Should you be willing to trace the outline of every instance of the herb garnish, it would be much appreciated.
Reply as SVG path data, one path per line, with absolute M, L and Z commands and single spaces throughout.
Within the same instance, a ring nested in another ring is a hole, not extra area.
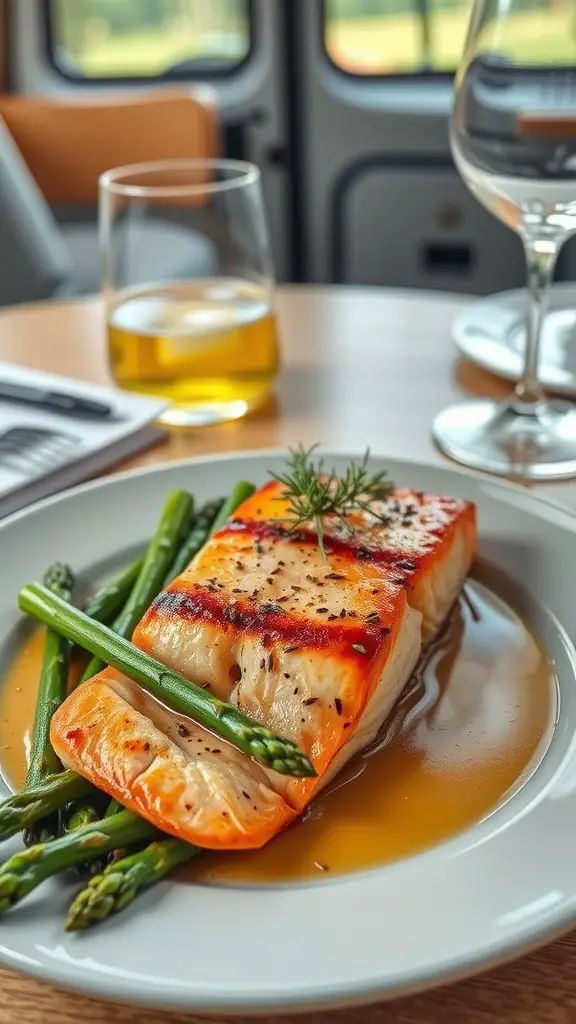
M 394 490 L 394 484 L 386 479 L 386 471 L 371 475 L 368 470 L 369 448 L 359 464 L 351 462 L 341 477 L 334 470 L 326 472 L 322 458 L 315 465 L 312 456 L 318 445 L 313 446 L 307 450 L 301 445 L 296 449 L 290 449 L 288 469 L 284 474 L 271 474 L 272 478 L 286 486 L 282 498 L 289 503 L 289 521 L 293 530 L 310 521 L 314 522 L 322 555 L 326 558 L 324 535 L 324 517 L 332 515 L 338 518 L 351 536 L 354 531 L 344 516 L 355 510 L 367 511 L 384 523 L 386 518 L 378 516 L 368 503 L 372 500 L 381 500 L 389 496 Z

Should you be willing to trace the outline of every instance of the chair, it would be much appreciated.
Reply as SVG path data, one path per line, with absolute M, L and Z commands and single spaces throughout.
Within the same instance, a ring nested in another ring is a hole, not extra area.
M 0 113 L 28 170 L 28 192 L 35 182 L 36 194 L 34 216 L 59 230 L 59 245 L 55 245 L 55 251 L 66 254 L 71 268 L 65 281 L 54 290 L 56 294 L 88 294 L 98 290 L 100 271 L 97 231 L 98 179 L 103 172 L 115 166 L 164 159 L 219 156 L 220 136 L 217 122 L 215 97 L 211 89 L 203 88 L 167 93 L 150 92 L 133 96 L 75 102 L 32 97 L 0 96 Z M 161 254 L 168 254 L 174 274 L 211 273 L 213 253 L 199 236 L 191 247 L 190 232 L 172 222 L 158 221 L 145 226 L 150 236 L 138 253 L 143 281 L 153 276 Z M 43 213 L 39 212 L 38 201 L 45 203 Z M 0 303 L 7 301 L 0 289 Z M 0 202 L 6 204 L 6 198 L 0 192 Z M 4 160 L 0 145 L 0 166 Z M 0 260 L 3 253 L 0 235 Z M 39 293 L 32 297 L 47 297 Z

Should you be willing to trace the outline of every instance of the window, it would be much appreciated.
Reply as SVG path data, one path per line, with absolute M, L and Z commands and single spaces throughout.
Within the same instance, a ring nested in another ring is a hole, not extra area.
M 411 74 L 425 72 L 453 72 L 457 67 L 463 48 L 473 0 L 325 0 L 325 46 L 330 59 L 345 72 L 357 75 Z M 522 53 L 527 56 L 527 41 L 535 63 L 546 64 L 550 58 L 558 59 L 557 45 L 558 23 L 562 25 L 566 46 L 566 61 L 576 61 L 576 17 L 572 0 L 526 0 L 525 10 L 519 11 L 514 20 L 514 37 L 522 42 Z
M 245 60 L 250 50 L 251 40 L 249 0 L 48 0 L 49 40 L 52 59 L 59 70 L 69 77 L 91 79 L 142 78 L 220 74 L 229 72 Z

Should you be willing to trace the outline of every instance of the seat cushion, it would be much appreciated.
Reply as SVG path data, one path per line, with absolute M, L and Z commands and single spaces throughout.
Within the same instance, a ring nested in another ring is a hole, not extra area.
M 122 273 L 124 284 L 137 286 L 164 280 L 213 275 L 217 270 L 217 251 L 210 241 L 197 233 L 168 222 L 151 220 L 144 223 L 128 225 L 118 245 L 119 268 Z M 62 233 L 73 263 L 72 285 L 75 294 L 91 294 L 99 291 L 101 283 L 100 258 L 97 227 L 94 223 L 69 223 L 61 225 Z

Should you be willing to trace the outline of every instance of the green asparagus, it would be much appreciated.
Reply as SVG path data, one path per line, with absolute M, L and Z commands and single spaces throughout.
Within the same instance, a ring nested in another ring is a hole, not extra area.
M 37 786 L 49 775 L 61 771 L 61 764 L 50 743 L 49 732 L 52 715 L 64 700 L 67 692 L 70 643 L 58 633 L 48 628 L 46 634 L 43 659 L 36 708 L 29 764 L 25 785 L 27 789 Z M 74 584 L 74 579 L 69 568 L 57 563 L 47 571 L 44 577 L 44 585 L 52 592 L 58 595 L 64 600 L 69 601 Z
M 223 504 L 223 500 L 208 503 L 201 508 L 191 531 L 181 547 L 167 575 L 165 582 L 165 587 L 179 576 L 188 566 L 194 557 L 206 542 L 210 534 L 212 526 Z
M 221 528 L 237 508 L 254 493 L 255 488 L 251 483 L 240 481 L 233 490 L 228 499 L 208 503 L 200 510 L 195 526 L 178 553 L 166 580 L 166 586 L 184 571 L 197 553 L 204 545 L 211 535 Z
M 33 583 L 22 588 L 18 600 L 20 609 L 89 651 L 140 684 L 142 688 L 175 710 L 189 716 L 262 764 L 282 774 L 298 777 L 316 777 L 315 769 L 305 753 L 292 741 L 276 737 L 271 731 L 249 719 L 235 707 L 220 700 L 205 690 L 179 675 L 103 625 L 93 621 L 82 612 L 53 594 L 41 584 Z
M 91 618 L 109 625 L 118 613 L 122 610 L 140 574 L 144 558 L 140 558 L 112 580 L 99 588 L 89 602 L 85 609 L 86 614 Z
M 213 523 L 209 534 L 212 535 L 222 528 L 231 516 L 242 503 L 246 501 L 254 494 L 256 489 L 254 485 L 245 481 L 240 481 L 235 486 L 230 495 L 222 505 Z
M 121 804 L 117 800 L 111 799 L 106 809 L 105 814 L 106 818 L 110 817 L 117 813 L 123 809 Z
M 50 723 L 53 714 L 66 697 L 71 643 L 49 628 L 45 638 L 43 660 L 37 698 L 29 765 L 25 783 L 25 789 L 31 789 L 41 784 L 47 776 L 61 771 L 62 766 L 50 742 Z M 48 569 L 44 577 L 45 586 L 69 602 L 74 586 L 74 578 L 71 571 L 67 566 L 57 563 Z M 25 832 L 23 838 L 27 845 L 55 836 L 58 830 L 58 815 L 39 821 L 32 830 Z
M 99 858 L 120 846 L 128 846 L 141 841 L 147 841 L 159 832 L 150 824 L 131 812 L 124 811 L 112 817 L 90 824 L 50 842 L 33 846 L 23 852 L 17 853 L 5 862 L 0 869 L 0 913 L 4 912 L 21 900 L 46 879 L 69 868 Z
M 63 830 L 63 834 L 72 834 L 89 825 L 93 824 L 102 818 L 97 808 L 99 792 L 94 791 L 94 795 L 74 803 L 68 811 Z M 76 864 L 74 870 L 78 877 L 83 880 L 100 874 L 106 864 L 106 857 Z
M 193 499 L 187 492 L 175 491 L 169 497 L 158 525 L 143 560 L 140 572 L 126 603 L 111 627 L 121 637 L 130 637 L 140 619 L 162 588 L 169 567 L 188 528 L 193 510 Z M 81 681 L 85 681 L 99 672 L 105 665 L 101 658 L 93 657 L 83 672 Z
M 72 805 L 66 821 L 65 828 L 65 832 L 72 832 L 87 825 L 99 820 L 101 816 L 98 811 L 92 799 L 88 798 Z
M 70 907 L 65 926 L 68 931 L 83 930 L 124 909 L 139 893 L 158 882 L 179 865 L 188 861 L 201 852 L 199 848 L 180 840 L 167 838 L 150 843 L 146 848 L 109 865 L 104 872 L 92 878 L 76 897 Z
M 104 817 L 107 818 L 112 816 L 120 812 L 125 808 L 115 799 L 110 799 L 105 811 Z M 126 856 L 128 852 L 125 848 L 120 848 L 113 851 L 109 858 L 109 863 L 113 860 L 119 860 Z M 104 870 L 105 864 L 103 864 L 94 874 L 99 874 Z
M 48 777 L 38 786 L 14 795 L 0 803 L 0 842 L 17 833 L 29 828 L 40 820 L 52 814 L 69 802 L 82 797 L 91 792 L 93 787 L 87 780 L 71 771 L 64 771 Z

